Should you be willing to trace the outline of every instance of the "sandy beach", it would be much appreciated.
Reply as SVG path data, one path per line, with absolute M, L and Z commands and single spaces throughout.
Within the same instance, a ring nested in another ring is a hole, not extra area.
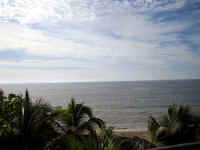
M 131 137 L 136 136 L 143 138 L 150 141 L 151 138 L 150 133 L 149 131 L 144 131 L 146 130 L 142 131 L 128 130 L 119 129 L 118 131 L 117 129 L 112 131 L 114 131 L 114 134 L 119 135 Z

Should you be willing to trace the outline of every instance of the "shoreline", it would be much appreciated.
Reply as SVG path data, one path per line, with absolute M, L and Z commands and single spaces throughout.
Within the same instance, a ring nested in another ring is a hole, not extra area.
M 137 136 L 141 138 L 143 138 L 149 141 L 151 140 L 151 136 L 149 131 L 147 130 L 141 130 L 127 129 L 113 129 L 113 133 L 117 135 L 125 136 L 132 137 Z

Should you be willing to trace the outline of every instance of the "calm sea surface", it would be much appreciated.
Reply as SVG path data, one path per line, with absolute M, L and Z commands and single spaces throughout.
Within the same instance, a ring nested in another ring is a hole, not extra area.
M 19 94 L 24 92 L 27 87 L 30 93 L 33 98 L 42 98 L 53 105 L 67 105 L 67 104 L 73 96 L 78 102 L 83 102 L 87 105 L 91 106 L 98 117 L 100 117 L 106 121 L 108 125 L 113 126 L 116 128 L 128 129 L 132 129 L 139 130 L 147 128 L 147 120 L 150 115 L 157 116 L 166 113 L 168 106 L 173 103 L 178 104 L 190 104 L 195 112 L 200 111 L 200 80 L 179 80 L 175 81 L 148 81 L 126 82 L 103 82 L 99 83 L 95 82 L 91 83 L 53 83 L 31 84 L 0 84 L 0 88 L 4 90 L 6 94 L 12 92 Z

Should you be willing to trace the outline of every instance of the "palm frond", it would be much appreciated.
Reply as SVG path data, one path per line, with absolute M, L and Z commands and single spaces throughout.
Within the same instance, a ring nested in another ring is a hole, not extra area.
M 79 113 L 86 115 L 90 118 L 94 117 L 93 116 L 93 113 L 90 107 L 86 106 L 82 104 L 79 105 L 82 105 L 81 112 Z
M 150 115 L 148 122 L 148 130 L 150 131 L 153 144 L 155 142 L 156 142 L 157 135 L 157 131 L 160 127 L 159 121 L 158 123 L 155 118 L 151 116 Z
M 87 121 L 90 122 L 95 126 L 97 125 L 97 127 L 102 128 L 106 127 L 105 126 L 105 122 L 101 119 L 95 117 L 91 118 Z
M 170 105 L 168 109 L 168 114 L 161 117 L 161 119 L 157 121 L 153 118 L 150 118 L 149 125 L 148 127 L 150 132 L 151 132 L 153 141 L 159 143 L 163 144 L 167 144 L 171 145 L 172 144 L 176 144 L 193 141 L 197 139 L 197 137 L 195 133 L 200 127 L 198 126 L 199 122 L 197 120 L 199 119 L 193 119 L 196 118 L 194 114 L 192 113 L 191 109 L 192 108 L 187 105 L 179 105 L 181 106 L 174 105 Z

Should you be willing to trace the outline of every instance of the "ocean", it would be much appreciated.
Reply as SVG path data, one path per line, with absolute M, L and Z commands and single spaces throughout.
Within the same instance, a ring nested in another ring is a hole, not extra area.
M 19 94 L 24 94 L 26 87 L 29 91 L 31 96 L 34 100 L 39 98 L 43 98 L 47 102 L 55 106 L 61 105 L 65 106 L 69 103 L 71 98 L 75 98 L 77 102 L 84 103 L 92 108 L 96 116 L 102 118 L 106 122 L 108 126 L 111 126 L 117 129 L 144 130 L 147 129 L 147 121 L 149 116 L 153 116 L 158 117 L 163 114 L 167 113 L 167 109 L 169 105 L 174 104 L 187 104 L 191 105 L 195 113 L 200 113 L 200 80 L 176 80 L 170 81 L 164 80 L 166 81 L 142 81 L 120 82 L 99 82 L 77 83 L 55 83 L 21 84 L 0 84 L 0 88 L 3 89 L 6 94 L 11 92 Z

